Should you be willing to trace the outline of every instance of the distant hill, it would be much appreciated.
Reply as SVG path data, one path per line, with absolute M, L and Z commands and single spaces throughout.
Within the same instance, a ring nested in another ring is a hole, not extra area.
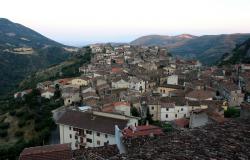
M 196 38 L 196 36 L 191 35 L 187 34 L 183 34 L 178 36 L 173 36 L 155 35 L 150 35 L 141 37 L 131 42 L 132 45 L 141 45 L 150 46 L 154 45 L 163 46 L 177 46 L 182 44 L 187 41 L 191 39 Z
M 250 38 L 250 34 L 231 34 L 215 35 L 195 36 L 184 34 L 186 35 L 174 36 L 158 36 L 153 35 L 151 36 L 146 36 L 139 38 L 134 41 L 131 42 L 131 44 L 136 45 L 148 45 L 146 46 L 154 45 L 158 45 L 168 47 L 169 50 L 173 55 L 188 58 L 196 58 L 198 59 L 205 64 L 212 64 L 218 61 L 223 54 L 229 52 L 233 49 L 234 49 L 236 45 L 241 43 Z
M 70 56 L 70 53 L 63 48 L 67 46 L 65 46 L 50 39 L 20 24 L 14 23 L 8 20 L 9 19 L 0 18 L 0 78 L 0 94 L 4 93 L 8 91 L 18 84 L 18 83 L 30 73 L 49 66 L 55 64 L 62 62 Z
M 241 63 L 246 63 L 250 64 L 250 39 L 247 40 L 241 44 L 236 46 L 234 50 L 233 48 L 233 51 L 229 53 L 225 53 L 221 58 L 218 63 L 220 65 L 236 64 Z

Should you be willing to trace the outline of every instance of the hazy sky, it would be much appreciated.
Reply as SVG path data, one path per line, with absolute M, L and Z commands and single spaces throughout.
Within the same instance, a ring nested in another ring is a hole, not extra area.
M 198 35 L 228 33 L 250 33 L 250 0 L 1 0 L 0 7 L 0 17 L 7 18 L 15 22 L 20 23 L 35 30 L 52 39 L 66 44 L 81 45 L 88 43 L 101 42 L 128 42 L 142 35 L 154 34 L 175 35 L 186 33 Z

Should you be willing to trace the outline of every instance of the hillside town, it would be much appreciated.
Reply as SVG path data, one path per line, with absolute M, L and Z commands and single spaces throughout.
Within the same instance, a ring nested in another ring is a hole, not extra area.
M 40 91 L 42 97 L 50 99 L 59 94 L 58 99 L 63 99 L 64 105 L 52 111 L 54 120 L 57 125 L 59 138 L 58 144 L 54 144 L 25 148 L 20 155 L 19 160 L 39 159 L 98 159 L 102 160 L 107 159 L 190 159 L 194 155 L 203 153 L 189 147 L 194 144 L 207 150 L 205 157 L 198 156 L 193 159 L 206 159 L 206 157 L 215 158 L 219 156 L 226 157 L 225 150 L 221 156 L 219 151 L 211 150 L 208 145 L 217 145 L 214 140 L 220 136 L 222 140 L 231 130 L 237 138 L 238 134 L 235 129 L 240 126 L 247 128 L 248 123 L 241 120 L 250 117 L 250 64 L 239 64 L 228 67 L 204 66 L 197 60 L 188 60 L 172 56 L 166 48 L 157 46 L 140 46 L 126 45 L 113 46 L 109 44 L 90 45 L 91 53 L 91 62 L 79 67 L 79 72 L 81 76 L 64 78 L 37 83 L 36 89 Z M 247 148 L 241 147 L 240 140 L 231 143 L 237 143 L 238 151 L 231 149 L 239 154 L 240 159 L 250 159 Z M 29 89 L 15 93 L 13 98 L 22 99 L 33 90 Z M 174 149 L 180 149 L 185 146 L 187 155 L 175 156 Z M 245 133 L 244 142 L 249 141 L 249 131 Z M 220 143 L 226 150 L 230 142 Z M 230 148 L 226 159 L 236 159 L 230 156 Z M 153 146 L 157 146 L 155 152 Z M 169 152 L 165 153 L 167 148 Z

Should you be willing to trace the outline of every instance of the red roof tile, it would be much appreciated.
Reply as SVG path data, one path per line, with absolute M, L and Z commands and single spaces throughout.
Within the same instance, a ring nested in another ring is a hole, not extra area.
M 123 136 L 126 137 L 130 137 L 145 136 L 150 136 L 151 134 L 156 135 L 162 135 L 164 134 L 161 129 L 162 128 L 156 127 L 158 126 L 148 125 L 144 125 L 142 126 L 130 127 L 123 130 Z
M 19 160 L 70 160 L 73 158 L 72 151 L 70 145 L 71 144 L 54 144 L 56 145 L 51 145 L 39 146 L 35 147 L 25 148 L 20 155 Z

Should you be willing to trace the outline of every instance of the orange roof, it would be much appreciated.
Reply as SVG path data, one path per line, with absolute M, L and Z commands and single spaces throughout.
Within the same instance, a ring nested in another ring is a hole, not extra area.
M 55 144 L 53 145 L 37 146 L 35 147 L 25 148 L 20 155 L 19 159 L 22 160 L 27 160 L 40 159 L 40 160 L 44 159 L 63 160 L 70 160 L 73 158 L 73 154 L 71 149 L 70 144 Z
M 122 72 L 122 68 L 118 67 L 113 67 L 111 71 L 113 73 L 117 73 Z
M 121 106 L 121 105 L 125 106 L 129 106 L 131 105 L 127 102 L 113 102 L 113 106 Z
M 188 126 L 189 124 L 189 120 L 184 118 L 180 118 L 182 119 L 177 119 L 174 121 L 177 126 L 182 127 L 183 127 L 183 128 Z
M 63 79 L 59 79 L 58 82 L 59 83 L 63 85 L 69 84 L 69 81 L 73 80 L 70 78 L 65 78 Z
M 161 128 L 156 126 L 150 125 L 142 125 L 144 126 L 129 127 L 123 130 L 122 132 L 124 137 L 129 137 L 144 136 L 150 136 L 151 134 L 156 135 L 162 135 L 164 134 Z

